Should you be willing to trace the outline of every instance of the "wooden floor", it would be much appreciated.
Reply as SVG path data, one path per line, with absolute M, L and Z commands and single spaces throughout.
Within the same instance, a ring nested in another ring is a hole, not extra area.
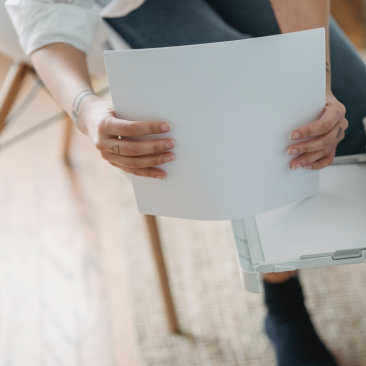
M 124 265 L 124 257 L 116 229 L 118 224 L 114 219 L 117 208 L 112 197 L 119 192 L 108 177 L 114 168 L 105 163 L 85 136 L 76 131 L 72 146 L 72 167 L 67 167 L 61 158 L 61 148 L 64 124 L 60 121 L 20 142 L 0 151 L 0 366 L 82 366 L 136 366 L 137 362 L 134 346 L 127 294 L 128 280 Z M 0 144 L 39 121 L 61 111 L 53 99 L 43 90 L 15 125 L 8 126 L 0 138 Z M 9 63 L 6 59 L 0 58 L 0 85 Z M 96 81 L 97 90 L 107 83 L 105 78 Z M 31 77 L 27 80 L 28 88 L 32 81 Z

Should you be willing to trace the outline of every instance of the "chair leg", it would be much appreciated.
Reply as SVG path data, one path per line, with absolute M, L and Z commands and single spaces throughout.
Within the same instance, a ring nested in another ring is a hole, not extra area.
M 73 126 L 73 122 L 69 116 L 67 116 L 65 122 L 64 142 L 63 143 L 63 155 L 64 161 L 68 164 L 70 160 L 70 147 L 72 135 Z
M 14 62 L 10 68 L 5 79 L 0 91 L 0 133 L 5 126 L 5 121 L 18 94 L 27 72 L 31 70 L 26 64 Z
M 163 253 L 159 236 L 157 224 L 155 216 L 147 215 L 143 215 L 146 223 L 153 252 L 154 258 L 158 272 L 160 284 L 163 296 L 166 312 L 168 323 L 169 330 L 173 333 L 180 333 L 180 329 L 171 293 L 169 283 L 167 272 L 165 265 Z

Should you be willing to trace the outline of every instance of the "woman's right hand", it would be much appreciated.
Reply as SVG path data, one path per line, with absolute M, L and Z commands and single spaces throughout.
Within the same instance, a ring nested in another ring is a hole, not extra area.
M 129 121 L 116 118 L 111 101 L 106 101 L 99 98 L 94 95 L 87 96 L 80 107 L 78 118 L 78 126 L 81 131 L 90 137 L 104 159 L 114 166 L 134 175 L 155 178 L 166 179 L 166 171 L 155 167 L 174 160 L 175 156 L 170 150 L 175 147 L 175 141 L 169 138 L 163 139 L 140 141 L 134 141 L 130 138 L 139 136 L 165 133 L 170 130 L 170 125 L 164 122 L 154 121 L 147 122 Z M 121 139 L 117 138 L 121 135 Z

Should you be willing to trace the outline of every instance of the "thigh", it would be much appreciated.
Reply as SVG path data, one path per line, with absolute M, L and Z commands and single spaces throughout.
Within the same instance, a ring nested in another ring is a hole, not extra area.
M 365 153 L 366 137 L 364 126 L 362 121 L 366 114 L 366 66 L 359 56 L 356 50 L 345 35 L 341 30 L 333 19 L 330 20 L 330 48 L 332 81 L 332 90 L 337 99 L 345 105 L 346 109 L 346 117 L 349 123 L 349 126 L 345 133 L 345 139 L 340 142 L 337 149 L 337 156 Z
M 177 1 L 167 0 L 147 0 L 142 6 L 124 17 L 104 19 L 105 21 L 121 35 L 132 48 L 143 48 L 164 47 L 216 42 L 242 39 L 248 37 L 226 23 L 209 4 L 202 0 L 181 0 Z
M 259 37 L 280 34 L 281 32 L 271 5 L 270 0 L 205 0 L 225 21 L 237 30 L 242 33 L 251 35 L 253 37 Z

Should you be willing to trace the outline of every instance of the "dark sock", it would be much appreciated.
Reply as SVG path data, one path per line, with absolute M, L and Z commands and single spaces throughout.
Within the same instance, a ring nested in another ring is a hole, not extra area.
M 286 282 L 275 284 L 264 281 L 265 303 L 268 309 L 268 313 L 265 322 L 265 329 L 275 348 L 277 360 L 279 366 L 337 366 L 336 362 L 332 356 L 318 336 L 315 330 L 305 306 L 303 293 L 298 278 L 294 277 Z

